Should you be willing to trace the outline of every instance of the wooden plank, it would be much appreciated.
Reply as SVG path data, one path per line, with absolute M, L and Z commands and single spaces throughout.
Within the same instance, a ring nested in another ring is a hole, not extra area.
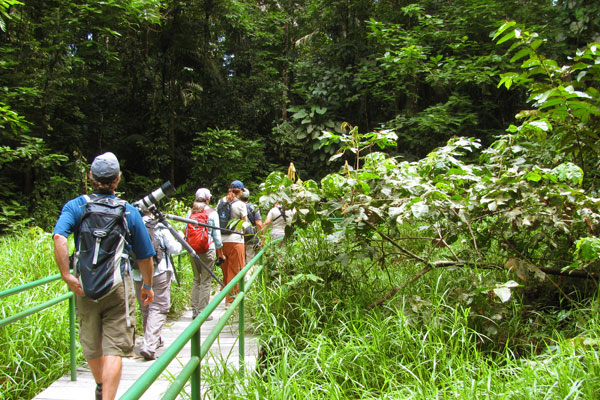
M 96 384 L 89 369 L 84 366 L 77 369 L 77 381 L 70 381 L 70 373 L 62 377 L 34 398 L 34 400 L 77 400 L 92 399 Z M 218 338 L 210 347 L 210 351 L 201 364 L 211 366 L 221 366 L 221 360 L 226 359 L 227 364 L 237 368 L 239 364 L 239 343 L 237 339 L 237 321 L 233 324 L 225 327 Z M 155 361 L 146 361 L 138 355 L 141 338 L 137 339 L 133 357 L 123 358 L 122 376 L 117 394 L 117 398 L 123 395 L 147 369 Z M 157 381 L 144 394 L 140 399 L 149 400 L 160 399 L 170 385 L 170 381 L 166 375 L 176 376 L 190 359 L 190 344 L 188 343 Z M 190 309 L 177 320 L 168 321 L 163 330 L 162 337 L 165 342 L 165 346 L 157 350 L 158 358 L 171 343 L 179 336 L 192 320 Z M 246 368 L 251 369 L 256 366 L 257 347 L 255 338 L 246 331 L 245 356 Z M 201 334 L 203 341 L 225 311 L 223 302 L 221 303 L 213 313 L 214 319 L 204 323 L 201 329 Z

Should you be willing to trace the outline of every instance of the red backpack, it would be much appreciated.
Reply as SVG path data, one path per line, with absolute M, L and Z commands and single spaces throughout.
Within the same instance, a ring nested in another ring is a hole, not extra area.
M 188 223 L 185 232 L 185 240 L 194 250 L 198 254 L 203 254 L 208 251 L 212 240 L 208 227 L 194 224 Z M 202 212 L 191 214 L 189 218 L 206 225 L 208 224 L 209 212 L 215 211 L 211 209 L 209 210 L 203 210 Z

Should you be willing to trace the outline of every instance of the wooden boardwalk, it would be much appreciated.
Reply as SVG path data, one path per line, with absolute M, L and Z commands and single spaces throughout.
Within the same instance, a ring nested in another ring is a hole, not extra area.
M 34 398 L 36 400 L 81 400 L 94 399 L 95 382 L 89 369 L 85 367 L 79 367 L 77 371 L 77 381 L 70 381 L 70 373 L 64 376 Z M 210 354 L 205 357 L 202 364 L 211 366 L 222 360 L 227 360 L 227 364 L 238 367 L 239 361 L 238 323 L 235 314 L 229 319 L 233 321 L 223 329 L 219 337 L 211 347 Z M 160 399 L 170 384 L 170 380 L 164 375 L 176 376 L 190 359 L 190 346 L 189 342 L 161 376 L 144 394 L 140 399 L 149 400 Z M 155 361 L 146 361 L 139 356 L 139 347 L 140 341 L 137 339 L 133 357 L 123 359 L 123 368 L 117 398 L 123 395 L 127 390 L 146 370 Z M 170 320 L 163 329 L 162 336 L 165 346 L 157 350 L 157 357 L 176 339 L 192 320 L 191 311 L 187 311 L 177 320 Z M 256 362 L 257 348 L 255 338 L 246 331 L 245 354 L 244 359 L 248 369 L 255 368 Z M 224 301 L 213 312 L 214 320 L 206 321 L 201 328 L 202 341 L 206 338 L 224 312 Z

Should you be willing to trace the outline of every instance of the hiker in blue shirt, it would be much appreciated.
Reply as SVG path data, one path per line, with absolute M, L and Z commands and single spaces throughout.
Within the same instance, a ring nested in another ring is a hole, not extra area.
M 69 259 L 68 238 L 71 233 L 75 233 L 75 244 L 78 249 L 80 237 L 79 222 L 90 196 L 79 196 L 65 204 L 55 226 L 53 234 L 55 258 L 63 279 L 75 294 L 75 301 L 80 330 L 80 340 L 84 354 L 96 382 L 96 399 L 115 399 L 121 376 L 122 366 L 122 357 L 130 355 L 134 345 L 133 341 L 135 324 L 135 295 L 129 277 L 123 277 L 122 282 L 114 286 L 109 293 L 95 300 L 86 296 L 76 270 L 72 273 Z M 125 251 L 133 250 L 137 256 L 140 271 L 143 276 L 143 287 L 141 296 L 146 304 L 153 302 L 154 294 L 152 288 L 153 269 L 152 258 L 155 254 L 153 246 L 139 212 L 127 202 L 125 208 L 126 226 L 129 232 L 126 236 Z M 89 175 L 94 191 L 94 197 L 115 198 L 115 191 L 120 180 L 121 174 L 118 160 L 113 153 L 105 153 L 96 157 L 92 163 Z

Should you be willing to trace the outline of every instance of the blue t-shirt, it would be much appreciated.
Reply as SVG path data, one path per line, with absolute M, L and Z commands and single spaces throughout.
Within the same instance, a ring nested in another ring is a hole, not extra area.
M 137 259 L 145 259 L 153 256 L 156 254 L 151 240 L 141 216 L 137 209 L 128 203 L 126 203 L 126 219 L 131 236 L 126 238 L 127 242 L 126 245 L 128 251 L 132 247 Z M 54 228 L 53 234 L 59 234 L 67 238 L 74 232 L 78 224 L 85 205 L 87 201 L 84 196 L 80 196 L 67 202 L 64 206 Z M 75 236 L 75 246 L 77 247 L 79 239 L 77 233 Z M 114 195 L 100 195 L 104 197 L 114 198 Z

